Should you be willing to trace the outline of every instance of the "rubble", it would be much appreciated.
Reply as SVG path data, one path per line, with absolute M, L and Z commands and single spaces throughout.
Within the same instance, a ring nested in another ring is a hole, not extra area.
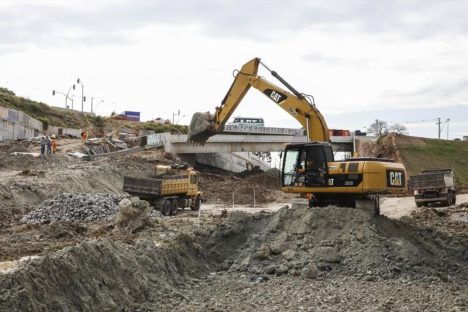
M 22 217 L 21 222 L 30 224 L 45 223 L 56 221 L 81 221 L 110 220 L 115 216 L 118 211 L 118 202 L 122 199 L 123 195 L 75 193 L 62 193 L 49 200 L 47 200 L 37 206 L 33 211 Z
M 148 202 L 144 200 L 141 200 L 137 197 L 133 197 L 130 199 L 126 198 L 122 199 L 119 203 L 119 211 L 115 219 L 115 224 L 117 229 L 122 230 L 129 232 L 133 232 L 144 227 L 148 225 L 150 221 L 150 217 L 149 215 L 151 208 Z

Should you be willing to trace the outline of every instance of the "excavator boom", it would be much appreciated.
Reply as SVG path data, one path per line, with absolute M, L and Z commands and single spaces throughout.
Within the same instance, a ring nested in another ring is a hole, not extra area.
M 233 82 L 227 93 L 222 101 L 220 106 L 216 107 L 214 114 L 206 113 L 197 113 L 193 115 L 189 130 L 189 140 L 200 143 L 204 143 L 210 137 L 222 131 L 225 125 L 244 97 L 251 87 L 253 87 L 258 90 L 296 119 L 306 130 L 309 141 L 329 141 L 328 129 L 325 121 L 322 115 L 312 102 L 296 90 L 280 76 L 276 72 L 271 70 L 261 62 L 260 58 L 254 58 L 243 66 L 237 73 Z M 291 92 L 287 91 L 268 81 L 264 78 L 258 75 L 258 70 L 260 63 Z

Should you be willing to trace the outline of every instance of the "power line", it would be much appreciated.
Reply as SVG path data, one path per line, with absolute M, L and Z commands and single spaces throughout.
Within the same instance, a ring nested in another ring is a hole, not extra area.
M 434 118 L 430 119 L 421 120 L 407 121 L 389 121 L 392 123 L 406 124 L 415 123 L 430 122 L 432 122 L 439 119 L 437 118 Z

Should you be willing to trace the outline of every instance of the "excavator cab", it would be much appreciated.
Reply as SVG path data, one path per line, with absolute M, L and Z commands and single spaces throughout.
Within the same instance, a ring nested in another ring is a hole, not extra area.
M 284 158 L 282 170 L 282 187 L 287 186 L 324 187 L 328 186 L 328 162 L 333 162 L 334 158 L 331 144 L 324 142 L 311 142 L 313 143 L 299 144 L 291 144 L 285 147 Z

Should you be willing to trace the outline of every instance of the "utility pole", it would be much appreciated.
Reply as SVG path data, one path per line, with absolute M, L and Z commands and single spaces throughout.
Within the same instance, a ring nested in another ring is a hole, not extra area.
M 438 125 L 438 139 L 440 139 L 441 133 L 441 118 L 439 117 L 436 119 L 439 120 L 435 123 Z
M 446 120 L 447 126 L 447 140 L 449 140 L 449 123 L 450 119 L 449 118 Z

